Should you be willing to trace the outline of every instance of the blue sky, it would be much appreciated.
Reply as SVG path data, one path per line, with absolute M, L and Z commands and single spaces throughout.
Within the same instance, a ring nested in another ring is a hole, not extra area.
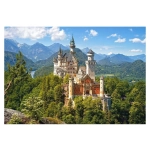
M 5 27 L 4 30 L 4 37 L 13 39 L 20 43 L 25 43 L 31 45 L 37 42 L 39 42 L 47 46 L 48 46 L 54 43 L 60 43 L 64 45 L 64 46 L 69 45 L 70 40 L 72 36 L 72 34 L 75 40 L 76 47 L 82 49 L 87 47 L 90 48 L 97 53 L 105 54 L 109 54 L 113 53 L 118 54 L 118 53 L 130 56 L 135 55 L 142 54 L 146 54 L 146 28 L 144 27 L 112 27 L 95 27 L 89 26 L 91 27 Z

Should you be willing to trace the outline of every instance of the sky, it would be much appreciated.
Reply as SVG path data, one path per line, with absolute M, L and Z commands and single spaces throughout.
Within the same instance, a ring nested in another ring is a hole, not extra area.
M 34 26 L 18 27 L 13 26 L 11 27 L 4 27 L 4 37 L 7 38 L 13 39 L 22 44 L 25 43 L 31 45 L 37 42 L 41 43 L 47 46 L 48 46 L 54 43 L 60 43 L 64 45 L 64 46 L 69 45 L 69 43 L 73 35 L 75 41 L 76 47 L 82 49 L 87 47 L 91 49 L 96 53 L 104 54 L 108 54 L 108 55 L 113 53 L 116 54 L 120 53 L 125 55 L 130 56 L 142 54 L 146 54 L 146 27 L 142 26 L 128 26 L 124 27 L 120 26 L 116 27 L 106 26 L 108 27 L 100 26 L 56 26 L 46 27 L 42 26 L 38 27 Z

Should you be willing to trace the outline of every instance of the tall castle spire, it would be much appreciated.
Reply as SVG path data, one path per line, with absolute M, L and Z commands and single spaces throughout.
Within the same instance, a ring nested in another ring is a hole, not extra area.
M 70 41 L 70 51 L 72 51 L 73 53 L 75 46 L 75 42 L 72 34 L 72 39 Z
M 62 53 L 61 46 L 60 46 L 58 54 L 61 55 Z

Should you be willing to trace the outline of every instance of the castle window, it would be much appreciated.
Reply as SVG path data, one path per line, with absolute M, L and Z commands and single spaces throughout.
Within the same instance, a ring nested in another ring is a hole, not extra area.
M 86 90 L 86 94 L 89 94 L 89 90 Z

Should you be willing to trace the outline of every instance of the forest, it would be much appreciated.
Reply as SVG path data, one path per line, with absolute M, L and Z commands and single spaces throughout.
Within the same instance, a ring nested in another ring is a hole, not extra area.
M 90 96 L 84 99 L 81 97 L 74 97 L 75 106 L 72 108 L 72 101 L 69 101 L 68 107 L 64 106 L 65 102 L 65 92 L 62 87 L 62 85 L 68 83 L 69 77 L 67 74 L 63 79 L 56 76 L 51 73 L 47 75 L 39 76 L 32 78 L 30 72 L 32 71 L 26 67 L 26 63 L 21 52 L 16 55 L 16 63 L 12 66 L 8 64 L 8 68 L 4 73 L 4 107 L 8 108 L 22 112 L 27 117 L 23 120 L 17 116 L 13 115 L 8 123 L 9 124 L 39 124 L 43 123 L 48 124 L 52 123 L 57 124 L 146 124 L 146 81 L 142 80 L 132 83 L 122 79 L 115 76 L 109 77 L 104 77 L 104 88 L 105 92 L 111 96 L 111 109 L 103 111 L 102 106 L 102 101 L 98 98 L 93 100 Z M 96 80 L 99 81 L 99 77 L 97 75 Z

